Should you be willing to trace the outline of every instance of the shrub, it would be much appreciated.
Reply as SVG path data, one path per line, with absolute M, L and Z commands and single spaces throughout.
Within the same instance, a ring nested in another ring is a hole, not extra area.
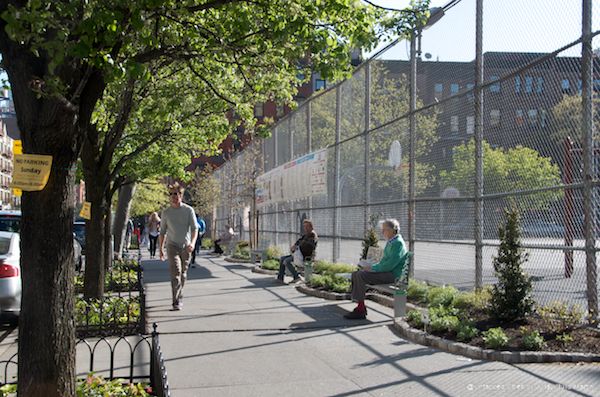
M 314 262 L 313 272 L 317 274 L 328 274 L 330 275 L 342 273 L 350 273 L 356 271 L 357 267 L 353 265 L 342 263 L 334 263 L 322 260 Z
M 584 313 L 580 305 L 572 305 L 570 306 L 563 302 L 555 301 L 545 306 L 541 306 L 536 309 L 541 318 L 546 328 L 552 332 L 556 333 L 568 331 L 573 329 L 580 325 L 584 317 Z
M 370 227 L 367 231 L 363 240 L 362 245 L 363 248 L 360 259 L 367 259 L 368 249 L 371 247 L 378 247 L 378 237 L 374 228 Z
M 75 319 L 76 325 L 89 325 L 93 326 L 107 324 L 131 324 L 139 321 L 140 317 L 140 307 L 139 298 L 135 297 L 130 299 L 125 297 L 118 297 L 106 297 L 101 300 L 95 299 L 84 300 L 80 298 L 76 299 L 75 308 Z
M 212 239 L 208 238 L 204 238 L 202 239 L 201 248 L 206 250 L 210 250 L 212 249 L 214 244 L 213 243 Z
M 430 323 L 429 323 L 431 331 L 436 333 L 449 332 L 453 332 L 459 327 L 460 321 L 457 315 L 459 313 L 455 309 L 442 306 L 431 306 L 428 311 L 430 319 Z
M 493 262 L 495 274 L 499 282 L 493 286 L 490 309 L 493 317 L 504 321 L 511 321 L 522 318 L 532 312 L 534 303 L 531 295 L 532 289 L 531 277 L 524 272 L 523 266 L 527 259 L 527 254 L 523 252 L 520 241 L 519 216 L 517 209 L 513 208 L 505 211 L 507 222 L 499 227 L 500 246 L 498 251 L 498 255 Z
M 486 285 L 483 289 L 469 292 L 461 292 L 456 295 L 454 299 L 453 304 L 456 308 L 467 310 L 471 309 L 476 310 L 483 310 L 488 308 L 490 303 L 491 295 L 491 287 Z
M 566 333 L 564 333 L 557 336 L 556 335 L 556 339 L 559 343 L 560 341 L 563 345 L 566 344 L 573 342 L 574 339 L 573 338 L 570 334 Z
M 497 327 L 495 328 L 491 328 L 483 333 L 483 339 L 486 347 L 493 349 L 499 349 L 504 347 L 508 344 L 509 340 L 502 328 Z
M 422 329 L 424 324 L 422 319 L 422 315 L 420 311 L 418 310 L 412 310 L 407 313 L 407 317 L 406 320 L 412 327 Z
M 409 279 L 407 291 L 407 298 L 412 301 L 420 303 L 424 303 L 427 302 L 427 298 L 429 287 L 425 282 L 418 281 L 413 279 Z
M 279 259 L 282 255 L 282 254 L 279 248 L 275 246 L 269 246 L 265 251 L 266 258 L 269 259 L 274 259 L 279 260 Z
M 330 291 L 341 293 L 345 293 L 349 291 L 350 287 L 350 281 L 344 278 L 339 276 L 326 274 L 322 275 L 315 274 L 311 278 L 309 283 L 311 287 L 318 288 L 323 288 Z
M 430 307 L 439 306 L 449 307 L 452 306 L 454 299 L 457 295 L 458 291 L 455 287 L 451 286 L 444 286 L 440 287 L 436 287 L 430 288 L 427 294 L 427 301 Z
M 479 330 L 475 327 L 467 323 L 463 323 L 461 322 L 457 328 L 456 330 L 457 334 L 457 340 L 463 342 L 469 342 L 479 334 Z
M 268 270 L 279 270 L 279 261 L 274 259 L 268 259 L 262 263 L 261 267 Z
M 522 341 L 522 345 L 525 349 L 529 350 L 534 351 L 542 350 L 545 345 L 545 341 L 538 331 L 532 331 L 524 334 Z
M 89 396 L 90 397 L 110 396 L 131 397 L 150 397 L 152 391 L 150 386 L 142 383 L 134 384 L 126 383 L 125 379 L 106 380 L 101 377 L 90 374 L 86 379 L 77 381 L 76 390 L 76 395 L 79 397 Z M 16 396 L 17 390 L 17 385 L 3 385 L 0 389 L 0 397 L 9 397 Z
M 249 241 L 243 240 L 239 241 L 238 241 L 236 245 L 236 248 L 243 248 L 248 247 L 250 246 Z

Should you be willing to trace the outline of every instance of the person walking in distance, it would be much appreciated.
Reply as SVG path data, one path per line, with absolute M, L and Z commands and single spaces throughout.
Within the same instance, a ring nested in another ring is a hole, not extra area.
M 149 236 L 150 244 L 149 250 L 151 259 L 154 259 L 156 255 L 156 246 L 160 231 L 160 223 L 161 221 L 157 213 L 158 212 L 153 212 L 150 216 L 148 222 L 147 228 Z
M 170 207 L 166 208 L 162 213 L 159 243 L 159 249 L 160 261 L 164 260 L 164 248 L 166 240 L 166 251 L 170 269 L 172 290 L 173 306 L 172 310 L 181 310 L 183 303 L 183 296 L 182 292 L 187 276 L 190 255 L 194 249 L 198 233 L 198 226 L 193 208 L 182 202 L 182 198 L 184 189 L 177 183 L 169 185 Z
M 195 218 L 197 219 L 198 229 L 198 235 L 195 246 L 194 250 L 192 251 L 191 262 L 191 267 L 195 269 L 196 260 L 196 256 L 199 252 L 201 247 L 202 242 L 202 238 L 205 232 L 206 228 L 206 224 L 202 217 L 198 216 Z

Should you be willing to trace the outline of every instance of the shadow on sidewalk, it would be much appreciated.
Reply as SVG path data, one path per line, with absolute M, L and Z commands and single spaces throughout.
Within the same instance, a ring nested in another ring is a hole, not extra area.
M 144 269 L 144 281 L 146 284 L 163 282 L 170 282 L 170 273 L 168 261 L 152 260 L 143 260 L 142 265 Z M 209 269 L 204 266 L 197 266 L 194 268 L 189 267 L 187 273 L 187 280 L 213 279 L 216 278 Z

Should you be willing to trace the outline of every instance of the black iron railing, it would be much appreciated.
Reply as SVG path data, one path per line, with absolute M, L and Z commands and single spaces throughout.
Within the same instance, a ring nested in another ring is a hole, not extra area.
M 159 397 L 169 397 L 170 394 L 164 360 L 159 341 L 159 335 L 156 324 L 153 324 L 153 332 L 149 335 L 137 335 L 112 338 L 102 337 L 91 340 L 81 338 L 77 342 L 78 358 L 89 359 L 89 366 L 83 367 L 83 372 L 78 374 L 78 380 L 84 380 L 89 373 L 101 374 L 107 380 L 121 379 L 125 382 L 132 383 L 149 383 L 152 388 L 152 393 Z M 8 360 L 0 361 L 1 376 L 0 385 L 11 384 L 17 384 L 18 360 L 18 353 L 14 353 Z M 82 370 L 82 366 L 78 365 L 78 370 Z

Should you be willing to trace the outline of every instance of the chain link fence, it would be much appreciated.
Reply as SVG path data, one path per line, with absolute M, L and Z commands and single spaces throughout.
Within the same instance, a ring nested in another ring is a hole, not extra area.
M 247 149 L 215 172 L 221 182 L 224 200 L 216 210 L 216 231 L 229 224 L 257 246 L 277 245 L 285 250 L 297 239 L 303 218 L 311 218 L 320 237 L 317 256 L 322 259 L 354 263 L 359 259 L 364 231 L 386 217 L 398 218 L 402 233 L 414 254 L 414 278 L 468 289 L 496 282 L 492 263 L 499 247 L 498 230 L 507 207 L 514 206 L 520 211 L 523 245 L 530 257 L 524 268 L 533 276 L 535 297 L 540 304 L 560 299 L 597 313 L 598 297 L 596 265 L 597 252 L 600 157 L 598 134 L 600 123 L 600 58 L 590 50 L 600 47 L 600 20 L 591 16 L 600 14 L 600 1 L 558 1 L 502 2 L 464 0 L 450 2 L 443 18 L 431 26 L 416 30 L 412 39 L 393 43 L 356 69 L 353 77 L 307 100 L 274 127 L 270 138 L 255 142 Z M 319 149 L 327 150 L 327 193 L 292 201 L 278 201 L 255 208 L 255 177 Z M 549 32 L 542 36 L 526 36 L 529 31 Z M 440 41 L 453 50 L 440 52 Z

